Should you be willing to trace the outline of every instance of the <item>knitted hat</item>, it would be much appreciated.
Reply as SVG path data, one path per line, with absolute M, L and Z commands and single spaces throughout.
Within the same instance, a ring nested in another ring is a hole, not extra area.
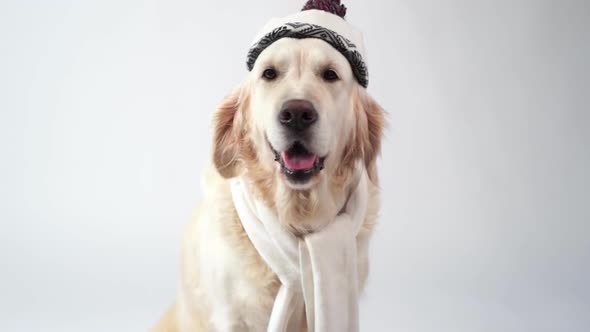
M 345 21 L 346 7 L 340 4 L 340 0 L 309 0 L 300 12 L 284 17 L 271 19 L 259 32 L 256 36 L 254 42 L 247 55 L 247 69 L 251 71 L 259 55 L 270 45 L 281 38 L 316 38 L 325 41 L 341 53 L 347 59 L 351 66 L 354 75 L 360 85 L 366 88 L 368 84 L 368 73 L 364 48 L 362 34 L 351 25 Z

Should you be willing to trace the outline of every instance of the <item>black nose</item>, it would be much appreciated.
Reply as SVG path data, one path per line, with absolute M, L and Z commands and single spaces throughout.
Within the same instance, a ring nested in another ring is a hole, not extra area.
M 279 122 L 286 127 L 296 131 L 302 131 L 310 127 L 313 123 L 317 121 L 318 115 L 311 102 L 304 100 L 290 100 L 284 103 L 279 114 Z

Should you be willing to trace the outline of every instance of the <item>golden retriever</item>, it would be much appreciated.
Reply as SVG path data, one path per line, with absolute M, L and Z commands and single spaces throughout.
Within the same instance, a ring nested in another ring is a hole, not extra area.
M 186 230 L 182 251 L 181 277 L 176 302 L 161 318 L 153 331 L 262 331 L 266 329 L 276 293 L 280 284 L 275 274 L 270 270 L 254 248 L 243 228 L 235 210 L 230 191 L 229 178 L 241 175 L 254 183 L 253 194 L 277 213 L 281 220 L 297 237 L 320 229 L 338 214 L 334 202 L 349 195 L 352 169 L 360 162 L 369 174 L 369 205 L 362 229 L 357 237 L 359 280 L 362 288 L 368 272 L 368 241 L 378 211 L 378 196 L 376 158 L 379 152 L 384 120 L 384 111 L 355 80 L 350 65 L 343 55 L 323 41 L 311 38 L 304 39 L 282 38 L 264 51 L 242 84 L 221 102 L 214 115 L 214 134 L 212 159 L 202 178 L 203 199 L 194 218 Z

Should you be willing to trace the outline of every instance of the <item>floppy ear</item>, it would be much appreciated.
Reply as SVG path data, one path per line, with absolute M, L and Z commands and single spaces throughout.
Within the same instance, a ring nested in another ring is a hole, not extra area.
M 361 106 L 366 118 L 366 130 L 367 132 L 362 135 L 363 141 L 363 146 L 364 158 L 370 179 L 374 182 L 377 182 L 376 160 L 381 150 L 381 142 L 383 134 L 383 130 L 385 125 L 385 114 L 382 107 L 371 97 L 365 92 L 361 92 Z
M 214 115 L 213 160 L 215 166 L 220 175 L 227 179 L 237 175 L 237 169 L 240 163 L 240 157 L 241 143 L 243 135 L 243 113 L 241 109 L 245 102 L 245 94 L 243 88 L 238 88 L 229 95 L 224 98 L 217 108 Z
M 354 110 L 354 115 L 356 124 L 353 133 L 347 145 L 343 158 L 343 164 L 353 164 L 355 160 L 360 159 L 364 161 L 370 179 L 373 183 L 377 183 L 376 159 L 380 152 L 382 135 L 385 124 L 385 115 L 383 109 L 373 98 L 368 95 L 364 89 L 359 88 L 353 95 Z

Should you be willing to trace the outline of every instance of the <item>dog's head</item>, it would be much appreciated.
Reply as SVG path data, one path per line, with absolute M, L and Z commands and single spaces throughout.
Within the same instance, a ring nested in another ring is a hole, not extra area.
M 358 83 L 346 58 L 338 51 L 322 40 L 310 38 L 306 39 L 284 38 L 273 43 L 260 55 L 246 80 L 231 94 L 227 96 L 216 111 L 214 123 L 214 134 L 213 161 L 221 176 L 228 178 L 242 174 L 253 182 L 258 193 L 268 205 L 276 207 L 279 212 L 292 218 L 310 220 L 317 214 L 332 213 L 337 200 L 345 196 L 354 168 L 361 164 L 367 168 L 372 181 L 376 182 L 375 160 L 379 151 L 384 119 L 383 111 Z M 302 227 L 308 231 L 314 227 L 312 220 Z

